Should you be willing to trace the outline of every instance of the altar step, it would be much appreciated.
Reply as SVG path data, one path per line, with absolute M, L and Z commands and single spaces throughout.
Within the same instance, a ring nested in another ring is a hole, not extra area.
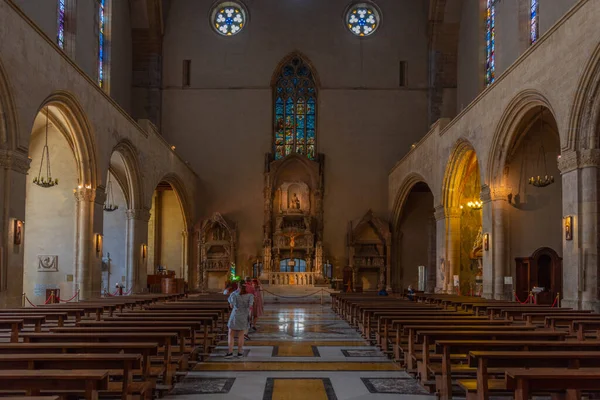
M 270 304 L 297 303 L 307 303 L 320 304 L 321 302 L 331 304 L 331 298 L 330 293 L 337 293 L 338 291 L 332 289 L 328 286 L 308 286 L 286 285 L 263 285 L 263 297 L 266 302 Z

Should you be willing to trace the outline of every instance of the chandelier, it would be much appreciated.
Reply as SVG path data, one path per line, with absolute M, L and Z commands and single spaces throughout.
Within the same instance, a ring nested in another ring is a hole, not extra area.
M 114 196 L 112 188 L 112 183 L 110 178 L 111 174 L 109 172 L 108 177 L 107 188 L 106 197 L 107 195 L 106 200 L 104 204 L 103 209 L 105 212 L 112 212 L 118 209 L 118 205 L 114 205 Z
M 58 179 L 52 179 L 51 173 L 50 158 L 48 143 L 48 137 L 49 115 L 49 109 L 47 106 L 46 111 L 45 141 L 45 144 L 42 150 L 42 154 L 38 176 L 34 177 L 33 183 L 41 187 L 46 188 L 52 187 L 58 184 Z M 46 174 L 42 176 L 42 170 L 44 165 L 44 161 L 46 161 Z
M 544 176 L 531 176 L 528 181 L 533 186 L 542 188 L 550 185 L 554 183 L 554 178 L 552 175 L 548 175 L 547 170 L 545 148 L 544 150 L 543 139 L 542 140 L 540 151 L 538 157 L 538 166 L 540 163 L 540 158 L 542 158 L 544 167 Z M 540 136 L 543 138 L 543 108 L 540 105 L 540 132 L 539 130 Z
M 466 205 L 469 209 L 476 210 L 481 210 L 483 206 L 483 203 L 479 200 L 475 200 L 473 201 L 469 201 Z M 464 209 L 464 205 L 460 205 L 460 209 Z

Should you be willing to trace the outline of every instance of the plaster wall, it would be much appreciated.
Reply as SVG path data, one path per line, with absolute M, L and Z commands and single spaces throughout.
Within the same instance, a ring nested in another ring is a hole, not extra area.
M 15 111 L 8 150 L 13 158 L 26 160 L 34 120 L 42 104 L 49 98 L 69 110 L 72 117 L 82 126 L 69 134 L 88 150 L 87 156 L 79 158 L 81 175 L 91 187 L 101 196 L 113 150 L 118 143 L 126 142 L 133 150 L 137 170 L 144 172 L 134 191 L 137 218 L 144 220 L 151 205 L 152 194 L 159 181 L 166 180 L 172 183 L 180 195 L 188 225 L 200 215 L 196 205 L 202 202 L 191 200 L 201 198 L 198 177 L 168 145 L 153 126 L 146 121 L 135 122 L 87 76 L 85 72 L 56 47 L 54 39 L 48 37 L 9 0 L 0 0 L 0 37 L 10 37 L 16 40 L 0 40 L 0 63 L 3 68 L 9 93 L 1 92 L 3 99 L 10 101 Z M 0 184 L 0 196 L 4 199 L 9 218 L 25 220 L 25 198 L 28 176 L 24 174 L 22 166 L 10 166 Z M 15 250 L 8 242 L 9 223 L 3 226 L 3 247 L 7 249 L 2 267 L 5 273 L 10 272 L 12 277 L 18 277 L 23 271 L 23 253 Z M 101 259 L 93 254 L 93 237 L 87 234 L 79 243 L 80 266 L 87 265 L 90 270 L 99 272 Z M 101 200 L 99 205 L 94 203 L 85 210 L 89 218 L 84 227 L 86 232 L 102 233 Z M 0 292 L 0 305 L 19 305 L 23 287 L 21 281 L 11 282 L 10 286 Z M 147 228 L 136 232 L 130 243 L 133 249 L 138 249 L 147 239 Z M 138 252 L 134 254 L 134 265 L 141 265 Z M 145 270 L 136 275 L 145 284 Z M 100 288 L 99 275 L 96 281 L 89 286 Z M 67 186 L 71 196 L 75 184 Z
M 43 188 L 33 184 L 33 177 L 37 176 L 43 147 L 45 142 L 45 117 L 40 115 L 36 120 L 36 128 L 32 136 L 29 155 L 32 159 L 32 169 L 27 181 L 26 211 L 24 229 L 24 284 L 23 291 L 34 304 L 42 303 L 46 300 L 45 288 L 59 288 L 62 282 L 67 282 L 67 275 L 74 275 L 75 255 L 75 222 L 76 200 L 72 191 L 77 185 L 77 171 L 74 157 L 66 138 L 53 126 L 49 129 L 48 142 L 51 158 L 52 176 L 59 179 L 59 185 L 51 188 Z M 38 271 L 39 255 L 58 256 L 58 271 L 54 272 Z M 70 288 L 63 287 L 61 291 L 61 297 L 69 299 L 72 295 Z M 36 296 L 35 291 L 36 286 L 42 290 L 40 295 Z
M 254 3 L 250 9 L 250 21 L 242 33 L 226 39 L 214 33 L 206 20 L 212 1 L 180 0 L 171 4 L 164 41 L 164 63 L 163 130 L 166 137 L 200 174 L 209 195 L 205 216 L 217 211 L 238 224 L 239 232 L 238 266 L 250 268 L 249 259 L 260 255 L 262 244 L 264 154 L 272 150 L 272 109 L 271 78 L 279 62 L 287 55 L 296 50 L 302 52 L 313 65 L 319 78 L 317 140 L 317 151 L 325 154 L 325 254 L 338 266 L 345 264 L 347 221 L 359 218 L 371 207 L 376 214 L 385 216 L 387 183 L 384 177 L 394 161 L 404 154 L 427 127 L 427 2 L 387 0 L 377 2 L 383 13 L 383 23 L 374 36 L 360 40 L 348 32 L 343 23 L 342 14 L 348 3 L 343 0 L 320 2 L 315 13 L 316 2 L 285 2 L 269 0 Z M 181 89 L 182 63 L 184 59 L 191 59 L 191 88 Z M 398 69 L 400 60 L 407 62 L 408 88 L 399 88 Z
M 564 15 L 577 3 L 577 0 L 539 0 L 539 11 L 540 15 L 539 19 L 540 27 L 540 34 L 543 35 Z
M 110 94 L 121 107 L 131 115 L 132 72 L 132 32 L 129 1 L 112 0 L 112 4 L 110 42 Z
M 429 221 L 433 212 L 433 196 L 431 192 L 412 192 L 408 198 L 403 209 L 403 213 L 401 219 L 399 233 L 401 237 L 399 245 L 399 265 L 393 267 L 393 280 L 400 290 L 406 288 L 411 284 L 415 290 L 418 286 L 418 265 L 428 266 L 429 264 Z
M 511 166 L 509 170 L 509 181 L 514 194 L 518 194 L 523 204 L 516 206 L 509 206 L 510 240 L 510 271 L 515 272 L 515 258 L 532 256 L 533 252 L 541 247 L 550 247 L 562 257 L 562 183 L 556 161 L 559 149 L 558 137 L 547 132 L 541 136 L 536 126 L 531 131 L 518 149 L 511 161 Z M 555 184 L 542 188 L 538 188 L 528 184 L 527 180 L 529 176 L 543 174 L 543 164 L 538 160 L 540 146 L 543 138 L 546 161 L 548 168 L 548 174 L 555 177 Z M 522 162 L 525 166 L 524 171 L 519 170 Z M 521 174 L 523 177 L 519 185 Z
M 178 278 L 183 277 L 184 267 L 182 257 L 182 244 L 183 246 L 182 233 L 185 229 L 181 212 L 181 208 L 175 192 L 171 190 L 167 190 L 162 193 L 162 202 L 161 223 L 162 223 L 160 243 L 161 243 L 161 260 L 160 265 L 165 266 L 168 270 L 175 271 Z
M 117 183 L 115 177 L 111 176 L 112 187 L 114 199 L 114 203 L 120 207 L 116 210 L 111 212 L 103 212 L 103 229 L 104 233 L 103 244 L 103 258 L 110 258 L 110 271 L 105 272 L 107 280 L 103 282 L 109 292 L 113 294 L 116 283 L 125 284 L 123 277 L 127 275 L 126 269 L 127 263 L 127 217 L 126 213 L 127 207 L 127 203 L 121 186 Z
M 484 53 L 483 40 L 484 36 L 483 25 L 483 15 L 478 0 L 464 0 L 462 6 L 462 10 L 458 41 L 457 64 L 457 108 L 458 112 L 464 109 L 479 93 L 483 87 L 483 65 Z
M 389 206 L 392 213 L 397 216 L 407 192 L 406 187 L 418 176 L 429 185 L 434 195 L 436 207 L 444 205 L 443 183 L 447 164 L 458 140 L 467 141 L 475 148 L 481 172 L 481 183 L 493 189 L 491 195 L 502 200 L 503 188 L 494 186 L 501 175 L 491 170 L 492 146 L 496 138 L 500 144 L 506 143 L 496 150 L 495 156 L 508 152 L 518 117 L 528 110 L 543 104 L 549 107 L 556 121 L 561 148 L 568 148 L 570 132 L 568 128 L 576 94 L 581 90 L 580 81 L 583 73 L 598 45 L 600 27 L 596 22 L 600 16 L 600 2 L 582 0 L 518 59 L 489 87 L 453 120 L 440 120 L 410 153 L 398 162 L 389 174 Z M 512 261 L 494 252 L 494 245 L 501 245 L 500 238 L 484 256 L 484 287 L 490 287 L 491 271 L 500 260 L 504 266 Z M 491 218 L 492 207 L 484 204 L 483 227 L 484 232 L 498 232 L 492 227 L 503 218 Z M 567 288 L 573 279 L 577 279 L 577 265 L 564 265 L 564 283 Z M 445 255 L 446 249 L 442 238 L 438 237 L 438 261 Z M 576 260 L 576 249 L 571 249 L 568 243 L 562 242 L 558 248 L 569 249 L 569 256 Z M 437 228 L 444 228 L 445 221 L 441 213 Z M 575 204 L 565 203 L 563 209 L 576 210 Z M 573 193 L 574 188 L 571 184 L 564 193 Z M 502 227 L 503 232 L 512 233 L 510 229 Z M 496 165 L 498 171 L 502 171 L 503 165 Z

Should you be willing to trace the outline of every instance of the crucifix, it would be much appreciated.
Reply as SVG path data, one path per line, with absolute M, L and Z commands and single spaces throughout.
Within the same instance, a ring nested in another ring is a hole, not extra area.
M 290 232 L 292 233 L 285 233 L 284 235 L 285 237 L 289 237 L 290 241 L 290 260 L 288 263 L 289 266 L 294 267 L 295 263 L 293 256 L 293 252 L 295 247 L 295 239 L 303 234 L 295 232 Z

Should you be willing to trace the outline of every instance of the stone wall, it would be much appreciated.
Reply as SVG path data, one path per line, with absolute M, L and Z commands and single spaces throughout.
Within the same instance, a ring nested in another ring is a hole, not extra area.
M 518 59 L 489 87 L 452 121 L 440 120 L 412 151 L 397 164 L 389 175 L 389 202 L 391 213 L 398 215 L 409 187 L 417 180 L 422 180 L 428 184 L 434 195 L 438 221 L 437 261 L 445 257 L 448 250 L 444 234 L 446 222 L 443 214 L 448 194 L 444 192 L 444 180 L 448 178 L 446 168 L 457 143 L 469 143 L 475 150 L 480 165 L 483 207 L 483 231 L 490 234 L 490 250 L 484 253 L 484 295 L 500 298 L 509 295 L 503 285 L 503 277 L 510 274 L 506 267 L 513 263 L 508 254 L 511 232 L 520 228 L 507 223 L 506 200 L 509 191 L 504 173 L 505 159 L 519 136 L 519 128 L 525 115 L 532 110 L 544 106 L 549 109 L 556 123 L 562 149 L 562 216 L 571 215 L 582 225 L 575 228 L 575 234 L 586 225 L 587 232 L 582 238 L 569 241 L 562 240 L 565 305 L 597 308 L 597 283 L 596 244 L 587 239 L 596 233 L 595 224 L 585 225 L 589 218 L 577 218 L 581 198 L 578 194 L 582 184 L 577 171 L 585 166 L 590 173 L 597 168 L 597 157 L 580 155 L 583 139 L 577 137 L 582 134 L 579 130 L 589 126 L 588 138 L 596 128 L 586 122 L 584 108 L 593 103 L 594 97 L 584 100 L 594 90 L 588 78 L 597 67 L 600 28 L 596 22 L 600 16 L 600 2 L 582 0 Z M 598 202 L 595 183 L 585 191 L 587 199 Z M 590 247 L 583 251 L 590 255 L 586 262 L 579 257 L 578 243 Z M 586 271 L 588 284 L 580 288 L 582 270 Z

